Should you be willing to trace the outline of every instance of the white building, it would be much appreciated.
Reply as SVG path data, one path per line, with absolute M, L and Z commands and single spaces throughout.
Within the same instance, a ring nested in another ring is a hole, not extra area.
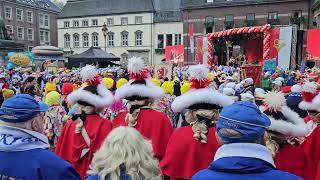
M 174 10 L 167 9 L 171 6 L 164 7 L 158 5 L 164 4 L 162 0 L 80 0 L 69 0 L 59 16 L 58 21 L 58 46 L 63 49 L 66 54 L 74 53 L 81 53 L 91 47 L 99 47 L 121 58 L 121 63 L 126 63 L 129 57 L 136 56 L 142 57 L 148 64 L 159 64 L 164 57 L 164 53 L 157 53 L 164 50 L 155 50 L 161 48 L 165 48 L 166 45 L 175 44 L 175 36 L 182 37 L 183 31 L 180 12 L 170 12 L 177 11 L 177 5 L 174 6 Z M 102 31 L 102 27 L 104 23 L 107 25 L 108 31 L 105 37 Z M 162 14 L 167 15 L 174 15 L 169 22 L 162 19 L 171 19 L 167 17 L 160 18 Z M 160 41 L 164 41 L 163 46 L 159 46 Z M 158 40 L 159 35 L 165 38 Z M 182 43 L 181 37 L 177 42 Z M 174 0 L 179 1 L 178 9 L 179 11 L 180 0 Z

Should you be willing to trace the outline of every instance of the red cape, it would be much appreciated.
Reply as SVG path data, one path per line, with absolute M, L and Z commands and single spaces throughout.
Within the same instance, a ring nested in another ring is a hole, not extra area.
M 312 166 L 311 167 L 313 172 L 316 172 L 317 170 L 317 166 L 319 166 L 318 170 L 318 174 L 320 174 L 320 126 L 317 126 L 310 135 L 306 137 L 306 139 L 302 145 L 305 152 L 312 162 Z M 317 180 L 320 179 L 320 177 L 319 176 Z
M 160 164 L 163 174 L 164 174 L 170 177 L 170 179 L 190 179 L 197 172 L 204 169 L 208 168 L 209 164 L 213 161 L 215 153 L 220 146 L 216 139 L 215 132 L 216 132 L 215 128 L 210 128 L 208 135 L 208 141 L 205 145 L 199 141 L 195 140 L 193 137 L 194 134 L 191 126 L 186 126 L 175 130 L 170 139 L 168 145 L 164 159 L 162 160 Z
M 112 130 L 112 125 L 111 121 L 104 119 L 97 115 L 88 115 L 85 121 L 84 126 L 90 138 L 91 142 L 90 146 L 90 150 L 85 156 L 80 159 L 80 156 L 83 149 L 88 147 L 85 142 L 81 134 L 75 134 L 75 125 L 76 125 L 73 121 L 69 120 L 65 126 L 58 140 L 57 146 L 55 152 L 58 155 L 72 164 L 72 165 L 78 172 L 83 180 L 91 162 L 94 153 L 98 150 L 110 131 Z
M 286 145 L 282 147 L 281 147 L 275 157 L 274 161 L 277 169 L 294 174 L 306 180 L 313 180 L 314 177 L 313 172 L 311 168 L 312 164 L 310 159 L 309 158 L 305 153 L 303 148 L 300 146 Z
M 153 150 L 155 157 L 161 160 L 165 153 L 166 148 L 171 134 L 172 134 L 173 130 L 172 126 L 168 118 L 164 113 L 160 112 L 150 109 L 142 109 L 140 112 L 138 119 L 137 124 L 135 127 L 143 136 L 150 140 L 151 140 L 153 146 Z M 127 112 L 120 112 L 113 121 L 113 127 L 115 128 L 121 126 L 127 126 L 125 119 Z

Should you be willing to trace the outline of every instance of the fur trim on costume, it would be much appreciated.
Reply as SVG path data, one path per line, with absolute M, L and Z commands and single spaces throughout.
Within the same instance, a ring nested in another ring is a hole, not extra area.
M 128 68 L 127 66 L 128 72 L 139 74 L 137 73 L 139 73 L 144 70 L 145 67 L 144 62 L 141 58 L 135 57 L 133 57 L 129 59 L 128 64 Z
M 164 96 L 164 92 L 162 88 L 155 85 L 151 80 L 152 79 L 146 79 L 146 85 L 140 84 L 135 84 L 131 85 L 131 82 L 132 84 L 133 80 L 131 80 L 126 84 L 122 86 L 118 89 L 116 90 L 115 97 L 116 100 L 119 100 L 134 96 L 147 97 L 153 99 L 158 99 Z
M 203 103 L 214 104 L 219 106 L 222 107 L 229 105 L 231 105 L 234 101 L 230 98 L 212 89 L 202 88 L 204 89 L 194 89 L 176 98 L 173 102 L 171 106 L 172 110 L 175 112 L 180 112 L 184 109 L 186 109 L 191 106 L 195 104 Z
M 318 96 L 315 96 L 311 102 L 305 101 L 300 102 L 299 104 L 299 108 L 306 111 L 311 110 L 320 112 L 320 94 L 316 95 Z
M 293 93 L 297 93 L 302 91 L 302 86 L 297 84 L 295 86 L 294 84 L 291 88 L 291 92 Z
M 81 77 L 83 82 L 89 81 L 95 78 L 98 74 L 97 70 L 96 72 L 96 67 L 91 65 L 87 65 L 81 69 L 80 73 L 80 77 Z
M 305 82 L 302 86 L 302 91 L 305 92 L 312 93 L 316 93 L 317 89 L 317 84 L 313 82 Z
M 97 108 L 102 108 L 107 107 L 112 105 L 113 100 L 113 96 L 111 92 L 106 88 L 103 82 L 97 86 L 97 91 L 99 95 L 94 94 L 88 91 L 84 90 L 84 87 L 80 88 L 77 90 L 72 92 L 67 98 L 67 102 L 74 104 L 78 102 L 79 101 L 83 101 L 88 103 L 96 107 Z
M 286 100 L 283 93 L 279 92 L 270 91 L 272 92 L 268 92 L 265 97 L 264 101 L 263 101 L 265 106 L 270 110 L 272 111 L 276 111 L 280 109 L 281 109 L 281 107 L 286 105 Z
M 208 79 L 208 77 L 209 69 L 204 65 L 194 65 L 189 67 L 189 79 L 194 79 L 200 81 L 205 80 L 203 79 Z
M 133 57 L 129 59 L 128 66 L 128 73 L 130 77 L 130 79 L 139 80 L 141 80 L 149 78 L 150 74 L 149 73 L 145 68 L 144 62 L 143 59 L 137 57 Z
M 299 137 L 303 137 L 307 135 L 310 131 L 311 130 L 309 127 L 299 115 L 288 107 L 286 106 L 282 106 L 281 109 L 282 114 L 283 114 L 286 119 L 287 120 L 279 119 L 274 119 L 273 117 L 269 116 L 268 116 L 271 121 L 271 125 L 267 128 L 270 130 L 275 131 L 287 136 Z M 259 106 L 260 109 L 263 113 L 266 109 L 266 106 Z

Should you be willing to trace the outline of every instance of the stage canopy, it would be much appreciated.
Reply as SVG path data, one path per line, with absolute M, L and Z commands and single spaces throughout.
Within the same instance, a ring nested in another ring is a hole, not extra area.
M 99 66 L 99 68 L 104 68 L 109 66 L 110 65 L 117 65 L 117 64 L 113 62 L 118 61 L 120 61 L 120 58 L 110 53 L 107 53 L 100 48 L 94 47 L 92 47 L 80 54 L 78 54 L 68 57 L 68 68 L 77 67 L 83 66 L 87 64 L 94 64 L 94 65 L 98 64 Z

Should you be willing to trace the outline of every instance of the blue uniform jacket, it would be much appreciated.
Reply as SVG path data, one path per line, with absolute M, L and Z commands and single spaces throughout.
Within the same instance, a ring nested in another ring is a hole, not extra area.
M 49 147 L 47 137 L 37 132 L 13 127 L 0 126 L 0 179 L 25 180 L 80 180 L 80 176 L 70 164 L 56 155 L 52 152 L 46 149 Z
M 280 171 L 275 168 L 272 160 L 268 162 L 268 161 L 262 159 L 271 159 L 269 158 L 263 158 L 263 154 L 259 153 L 255 155 L 255 151 L 259 151 L 260 147 L 256 147 L 253 151 L 248 151 L 244 148 L 239 150 L 235 149 L 235 154 L 225 148 L 220 149 L 220 154 L 225 153 L 225 155 L 219 155 L 219 149 L 213 162 L 209 165 L 208 169 L 203 170 L 199 172 L 192 177 L 192 180 L 207 180 L 211 179 L 218 180 L 271 180 L 303 180 L 301 178 L 289 173 Z M 239 151 L 243 151 L 243 153 L 239 153 Z M 244 156 L 252 156 L 250 157 L 242 157 Z
M 79 174 L 75 171 L 71 165 L 64 160 L 60 158 L 49 150 L 41 149 L 34 149 L 20 152 L 0 152 L 0 179 L 10 179 L 36 180 L 80 180 Z

